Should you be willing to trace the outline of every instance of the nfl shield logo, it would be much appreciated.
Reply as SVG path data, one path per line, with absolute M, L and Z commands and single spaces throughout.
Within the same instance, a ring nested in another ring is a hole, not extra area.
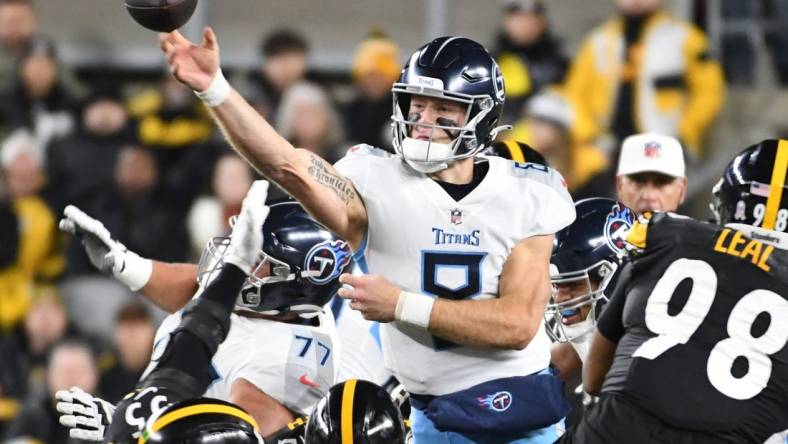
M 645 145 L 644 149 L 644 153 L 646 157 L 651 158 L 655 158 L 660 157 L 661 153 L 661 145 L 656 142 L 650 142 Z
M 450 214 L 450 222 L 455 225 L 458 225 L 462 223 L 462 212 L 458 209 L 453 209 Z

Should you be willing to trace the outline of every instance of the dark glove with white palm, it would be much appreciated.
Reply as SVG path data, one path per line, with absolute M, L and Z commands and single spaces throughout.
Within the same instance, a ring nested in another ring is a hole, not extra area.
M 62 231 L 78 235 L 92 264 L 101 271 L 112 275 L 125 284 L 133 291 L 137 291 L 147 283 L 151 276 L 153 265 L 150 259 L 143 258 L 128 249 L 121 243 L 113 239 L 110 233 L 102 223 L 88 215 L 75 206 L 69 204 L 64 210 L 64 216 L 60 221 L 59 226 Z
M 56 408 L 60 414 L 59 423 L 69 428 L 69 437 L 89 441 L 103 441 L 104 435 L 112 420 L 112 416 L 115 410 L 115 406 L 100 398 L 91 395 L 75 386 L 68 390 L 60 390 L 55 395 L 58 401 Z
M 258 262 L 262 248 L 263 242 L 262 226 L 270 211 L 269 207 L 265 205 L 269 183 L 263 179 L 253 182 L 243 201 L 241 211 L 234 223 L 230 238 L 228 250 L 224 257 L 224 261 L 234 264 L 249 275 Z

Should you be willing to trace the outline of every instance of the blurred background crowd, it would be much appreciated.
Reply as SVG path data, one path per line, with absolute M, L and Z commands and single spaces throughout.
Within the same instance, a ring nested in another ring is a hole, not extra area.
M 515 128 L 500 138 L 525 142 L 543 154 L 565 177 L 574 198 L 615 195 L 615 165 L 621 141 L 630 134 L 651 131 L 675 136 L 685 148 L 689 197 L 680 211 L 705 220 L 710 189 L 732 153 L 763 138 L 788 137 L 788 0 L 508 0 L 504 1 L 436 0 L 394 2 L 337 0 L 333 13 L 321 2 L 236 2 L 237 27 L 222 9 L 227 5 L 205 0 L 184 32 L 194 39 L 203 24 L 215 24 L 231 83 L 291 142 L 335 162 L 353 144 L 366 143 L 390 150 L 391 85 L 397 78 L 405 57 L 428 39 L 443 34 L 463 34 L 485 43 L 501 65 L 507 89 L 505 120 Z M 51 395 L 77 384 L 115 402 L 131 389 L 148 361 L 155 330 L 164 314 L 93 268 L 77 242 L 56 230 L 63 207 L 72 203 L 103 222 L 120 241 L 139 255 L 167 261 L 196 260 L 208 238 L 227 233 L 227 217 L 236 213 L 255 172 L 233 154 L 195 96 L 165 73 L 153 34 L 134 26 L 119 1 L 0 0 L 0 442 L 36 431 L 48 443 L 70 442 L 65 428 L 58 427 Z M 106 48 L 123 42 L 131 29 L 142 47 Z M 105 35 L 80 28 L 98 21 Z

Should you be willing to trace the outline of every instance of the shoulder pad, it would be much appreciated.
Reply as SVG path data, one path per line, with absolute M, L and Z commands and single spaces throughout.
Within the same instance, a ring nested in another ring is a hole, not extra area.
M 561 174 L 556 170 L 544 164 L 533 162 L 522 162 L 510 161 L 511 165 L 510 170 L 513 176 L 524 178 L 539 182 L 557 189 L 567 190 L 567 183 Z
M 693 220 L 687 216 L 672 212 L 661 212 L 655 213 L 649 212 L 645 212 L 637 217 L 638 218 L 625 236 L 628 250 L 633 251 L 641 251 L 647 247 L 647 238 L 649 227 L 654 227 L 661 224 L 670 223 L 671 220 L 678 221 Z
M 381 148 L 379 148 L 366 144 L 358 144 L 349 148 L 346 153 L 346 156 L 350 156 L 371 155 L 379 157 L 393 157 L 392 153 Z

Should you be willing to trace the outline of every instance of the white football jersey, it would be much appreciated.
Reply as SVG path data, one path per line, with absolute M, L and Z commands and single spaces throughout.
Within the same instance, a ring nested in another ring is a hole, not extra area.
M 500 273 L 507 258 L 517 242 L 530 236 L 552 234 L 571 223 L 575 216 L 574 206 L 560 174 L 552 169 L 535 163 L 517 163 L 502 158 L 481 156 L 478 161 L 488 161 L 490 171 L 473 191 L 457 202 L 435 181 L 408 168 L 399 158 L 367 145 L 359 145 L 350 149 L 347 155 L 335 165 L 340 173 L 351 179 L 364 201 L 368 216 L 368 229 L 362 248 L 365 260 L 361 264 L 369 273 L 380 274 L 407 291 L 458 299 L 497 298 Z M 441 395 L 464 389 L 488 380 L 537 372 L 547 367 L 550 359 L 549 340 L 542 327 L 524 350 L 506 350 L 460 346 L 432 336 L 428 330 L 393 322 L 381 325 L 381 337 L 386 365 L 411 393 Z
M 219 347 L 211 363 L 215 379 L 207 389 L 205 396 L 229 401 L 232 384 L 237 378 L 244 378 L 283 405 L 300 414 L 308 414 L 312 407 L 337 380 L 338 363 L 342 354 L 332 313 L 326 309 L 316 317 L 318 326 L 304 325 L 249 318 L 232 314 L 230 330 L 226 339 Z M 157 331 L 152 358 L 145 375 L 152 369 L 169 342 L 170 334 L 180 323 L 182 313 L 178 312 L 167 317 Z
M 337 332 L 342 345 L 342 354 L 339 366 L 338 382 L 353 379 L 367 380 L 382 386 L 389 381 L 391 374 L 385 366 L 380 341 L 380 323 L 364 319 L 360 312 L 350 309 L 348 300 L 337 297 L 335 301 L 337 312 L 336 318 Z

